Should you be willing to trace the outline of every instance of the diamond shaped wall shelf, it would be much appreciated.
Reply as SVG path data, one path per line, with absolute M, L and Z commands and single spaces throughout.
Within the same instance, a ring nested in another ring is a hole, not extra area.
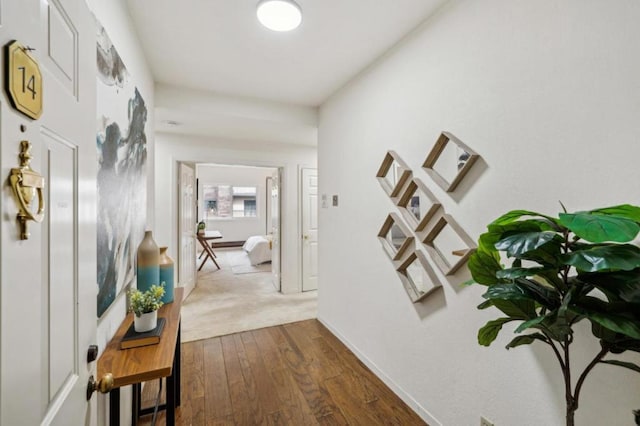
M 419 251 L 415 251 L 398 267 L 397 271 L 403 283 L 404 288 L 411 299 L 414 303 L 418 302 L 436 290 L 441 288 L 441 284 L 432 268 L 429 264 L 424 254 Z
M 459 184 L 479 157 L 474 151 L 452 134 L 448 132 L 442 132 L 428 156 L 423 164 L 424 169 L 441 188 L 448 192 L 452 192 Z
M 406 189 L 398 201 L 398 206 L 401 212 L 407 221 L 413 228 L 417 232 L 423 231 L 429 221 L 436 213 L 441 206 L 440 202 L 436 198 L 421 180 L 415 178 L 408 183 Z
M 376 175 L 382 187 L 390 198 L 394 198 L 398 197 L 407 181 L 411 179 L 412 173 L 408 165 L 393 151 L 388 151 Z
M 466 262 L 468 258 L 476 249 L 476 244 L 449 214 L 443 214 L 429 232 L 423 241 L 426 246 L 432 258 L 440 270 L 446 275 L 452 275 Z
M 398 260 L 402 257 L 404 253 L 414 241 L 414 237 L 410 229 L 404 224 L 399 216 L 395 213 L 390 213 L 384 223 L 378 234 L 379 239 L 384 249 L 392 260 Z

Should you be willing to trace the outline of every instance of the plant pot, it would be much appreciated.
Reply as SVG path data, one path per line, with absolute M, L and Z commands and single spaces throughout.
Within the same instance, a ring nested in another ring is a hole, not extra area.
M 150 331 L 156 328 L 157 324 L 157 311 L 153 311 L 148 313 L 145 313 L 138 317 L 138 316 L 134 314 L 134 330 L 137 332 L 145 332 Z

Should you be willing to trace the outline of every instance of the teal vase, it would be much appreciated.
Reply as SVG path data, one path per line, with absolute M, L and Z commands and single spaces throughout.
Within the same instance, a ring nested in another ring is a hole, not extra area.
M 174 298 L 174 262 L 172 258 L 168 255 L 167 251 L 167 247 L 160 247 L 159 276 L 160 283 L 164 283 L 165 294 L 162 298 L 162 303 L 168 303 L 173 302 Z
M 159 265 L 160 255 L 160 251 L 152 235 L 152 231 L 146 231 L 143 239 L 138 247 L 137 256 L 137 289 L 143 292 L 149 290 L 152 285 L 160 285 L 160 270 Z

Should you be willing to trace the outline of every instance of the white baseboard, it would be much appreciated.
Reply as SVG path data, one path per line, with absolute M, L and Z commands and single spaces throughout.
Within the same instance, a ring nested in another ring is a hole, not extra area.
M 328 322 L 321 317 L 316 318 L 339 339 L 346 346 L 378 377 L 403 401 L 409 406 L 427 423 L 431 426 L 443 426 L 428 410 L 423 407 L 410 395 L 399 386 L 388 376 L 372 361 L 356 347 L 352 344 L 332 326 Z

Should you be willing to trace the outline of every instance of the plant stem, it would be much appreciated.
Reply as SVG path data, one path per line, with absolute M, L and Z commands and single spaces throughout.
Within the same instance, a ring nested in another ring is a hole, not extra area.
M 577 382 L 574 394 L 575 408 L 576 409 L 578 408 L 578 404 L 580 392 L 583 384 L 588 374 L 596 365 L 610 350 L 606 348 L 602 348 L 600 352 L 593 359 L 580 376 Z
M 568 338 L 565 338 L 564 344 L 562 344 L 564 351 L 564 363 L 563 372 L 565 384 L 566 415 L 566 426 L 574 426 L 574 417 L 577 405 L 573 396 L 571 384 L 571 380 L 570 357 L 569 347 L 570 343 Z

